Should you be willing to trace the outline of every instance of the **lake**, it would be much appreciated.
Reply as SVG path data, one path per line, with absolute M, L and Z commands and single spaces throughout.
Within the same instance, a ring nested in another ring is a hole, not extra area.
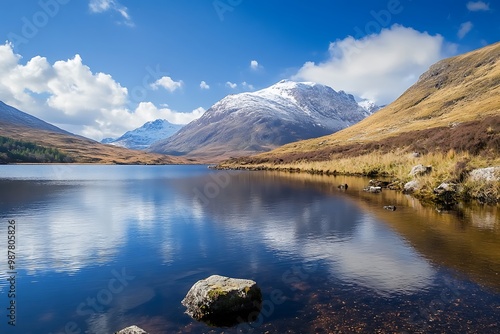
M 498 207 L 460 205 L 455 212 L 440 212 L 400 193 L 384 190 L 380 195 L 362 192 L 369 180 L 355 177 L 332 177 L 265 172 L 215 171 L 201 166 L 7 165 L 0 168 L 0 332 L 26 334 L 55 333 L 113 333 L 122 328 L 135 324 L 152 334 L 175 333 L 499 333 L 500 312 L 500 212 Z M 229 328 L 212 327 L 191 319 L 180 302 L 194 283 L 213 274 L 256 280 L 263 292 L 264 306 L 256 321 Z M 8 266 L 9 226 L 15 226 L 15 263 Z M 336 189 L 341 182 L 349 185 L 347 192 Z M 383 210 L 383 205 L 396 205 L 396 211 Z M 14 300 L 15 311 L 8 310 Z

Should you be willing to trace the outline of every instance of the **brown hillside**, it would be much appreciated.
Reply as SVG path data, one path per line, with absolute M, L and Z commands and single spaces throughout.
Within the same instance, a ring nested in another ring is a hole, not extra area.
M 0 135 L 18 140 L 26 141 L 35 143 L 41 146 L 57 148 L 67 154 L 77 163 L 119 164 L 180 164 L 187 163 L 186 159 L 158 154 L 154 154 L 107 145 L 102 144 L 86 138 L 48 131 L 14 125 L 0 122 Z
M 355 152 L 366 151 L 384 146 L 389 148 L 406 147 L 418 141 L 421 145 L 413 148 L 428 151 L 454 148 L 474 151 L 476 154 L 485 149 L 494 149 L 498 153 L 500 105 L 500 42 L 459 56 L 443 60 L 435 64 L 419 78 L 418 82 L 410 88 L 399 98 L 388 106 L 362 121 L 346 129 L 331 135 L 289 144 L 270 152 L 258 155 L 259 158 L 296 155 L 298 159 L 303 153 L 311 157 L 318 153 L 326 158 L 325 154 L 352 150 L 356 146 Z M 462 143 L 479 140 L 480 146 L 474 148 Z M 457 140 L 464 145 L 454 145 Z M 439 140 L 428 140 L 434 137 Z

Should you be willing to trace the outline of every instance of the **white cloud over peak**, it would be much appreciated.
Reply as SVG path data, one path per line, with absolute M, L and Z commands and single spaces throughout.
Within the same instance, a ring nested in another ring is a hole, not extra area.
M 388 29 L 384 29 L 378 34 L 372 34 L 359 39 L 349 36 L 344 39 L 329 43 L 329 58 L 322 63 L 307 62 L 302 67 L 292 78 L 296 80 L 312 81 L 328 85 L 337 90 L 343 90 L 363 98 L 372 100 L 379 104 L 386 104 L 393 101 L 418 79 L 421 74 L 427 70 L 429 66 L 441 59 L 456 53 L 456 45 L 446 43 L 441 35 L 432 35 L 399 25 L 394 25 Z
M 178 81 L 174 81 L 171 77 L 167 76 L 164 76 L 149 86 L 155 90 L 156 90 L 160 87 L 162 87 L 167 90 L 171 92 L 173 92 L 178 89 L 179 89 L 183 86 L 183 82 L 182 80 Z
M 20 55 L 14 53 L 12 44 L 7 43 L 0 46 L 0 100 L 6 103 L 69 131 L 98 140 L 107 137 L 117 137 L 128 131 L 141 126 L 146 122 L 161 118 L 177 124 L 185 124 L 201 116 L 205 111 L 202 107 L 186 113 L 175 111 L 167 107 L 157 108 L 152 102 L 141 102 L 133 111 L 128 108 L 129 96 L 128 88 L 123 87 L 108 74 L 102 73 L 93 73 L 89 67 L 83 64 L 82 58 L 78 55 L 71 59 L 57 61 L 52 65 L 44 57 L 36 56 L 23 64 Z
M 235 83 L 233 83 L 229 81 L 227 81 L 226 84 L 226 86 L 232 89 L 236 89 L 238 85 Z
M 206 90 L 210 89 L 210 87 L 205 81 L 201 81 L 200 86 L 200 87 L 202 90 Z
M 251 60 L 250 64 L 250 68 L 253 70 L 257 70 L 261 67 L 260 66 L 257 60 Z
M 128 8 L 122 5 L 116 0 L 90 0 L 89 5 L 91 12 L 96 13 L 102 13 L 108 11 L 114 11 L 118 13 L 123 19 L 123 24 L 130 26 L 135 26 L 128 12 Z
M 156 107 L 153 103 L 149 102 L 141 102 L 135 111 L 136 114 L 143 118 L 142 119 L 139 126 L 143 125 L 146 121 L 153 119 L 159 119 L 157 118 L 165 119 L 174 124 L 187 124 L 192 121 L 200 117 L 205 113 L 205 109 L 201 107 L 197 108 L 190 112 L 186 113 L 176 112 L 168 108 L 164 107 L 160 108 Z
M 469 11 L 488 11 L 490 10 L 489 3 L 486 3 L 482 1 L 469 1 L 466 5 L 466 6 Z
M 458 39 L 462 39 L 472 30 L 473 26 L 473 23 L 470 21 L 468 21 L 461 24 L 459 29 L 457 33 L 457 36 L 460 38 Z

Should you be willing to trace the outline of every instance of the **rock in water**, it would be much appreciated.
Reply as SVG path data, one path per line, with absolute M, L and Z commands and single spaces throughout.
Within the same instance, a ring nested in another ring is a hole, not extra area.
M 134 325 L 123 329 L 115 333 L 116 334 L 148 334 L 147 332 L 140 328 Z
M 251 280 L 231 278 L 217 275 L 213 275 L 197 282 L 193 285 L 181 303 L 187 308 L 186 313 L 195 319 L 203 321 L 211 325 L 218 326 L 231 326 L 243 321 L 247 321 L 255 311 L 255 318 L 259 314 L 262 302 L 262 295 L 260 289 L 255 282 Z

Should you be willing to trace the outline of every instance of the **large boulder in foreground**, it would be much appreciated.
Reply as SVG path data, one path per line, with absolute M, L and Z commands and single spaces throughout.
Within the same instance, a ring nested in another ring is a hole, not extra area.
M 244 279 L 237 279 L 217 275 L 213 275 L 197 282 L 193 285 L 181 303 L 187 308 L 186 313 L 195 319 L 203 321 L 211 325 L 218 326 L 232 326 L 244 320 L 241 319 L 248 319 L 255 311 L 255 317 L 259 315 L 262 301 L 262 296 L 261 291 L 255 281 Z
M 140 328 L 134 325 L 123 329 L 115 333 L 116 334 L 148 334 L 147 332 Z

